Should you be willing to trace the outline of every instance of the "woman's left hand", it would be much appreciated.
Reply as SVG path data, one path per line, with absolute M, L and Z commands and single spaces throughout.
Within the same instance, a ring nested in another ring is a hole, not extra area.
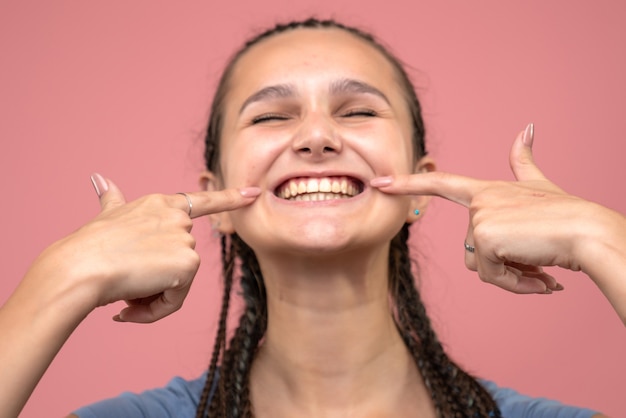
M 510 165 L 517 181 L 485 181 L 441 172 L 437 172 L 373 179 L 370 184 L 383 192 L 391 194 L 436 195 L 468 207 L 470 219 L 465 246 L 475 251 L 465 251 L 465 265 L 476 272 L 482 280 L 516 293 L 549 293 L 562 288 L 553 277 L 543 272 L 542 266 L 558 266 L 575 271 L 582 270 L 592 278 L 609 299 L 622 318 L 626 320 L 626 280 L 622 277 L 626 268 L 626 218 L 617 212 L 567 193 L 546 178 L 534 162 L 532 156 L 533 126 L 529 125 L 515 140 L 510 155 Z

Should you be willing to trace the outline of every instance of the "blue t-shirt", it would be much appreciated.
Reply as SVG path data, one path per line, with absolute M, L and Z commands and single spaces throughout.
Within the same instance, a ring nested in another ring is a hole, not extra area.
M 171 380 L 165 387 L 146 391 L 140 394 L 125 392 L 118 397 L 106 400 L 81 408 L 73 413 L 82 418 L 173 418 L 194 417 L 204 385 L 207 373 L 195 380 L 188 381 L 178 377 Z M 502 388 L 490 381 L 480 380 L 480 382 L 494 398 L 505 418 L 591 418 L 596 412 L 590 410 L 564 405 L 559 402 L 542 398 L 532 398 L 518 393 L 512 389 Z

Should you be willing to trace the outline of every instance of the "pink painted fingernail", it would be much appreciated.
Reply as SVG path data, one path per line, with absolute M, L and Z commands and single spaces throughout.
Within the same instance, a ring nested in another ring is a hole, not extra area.
M 99 198 L 100 197 L 108 190 L 108 185 L 106 181 L 101 175 L 97 173 L 93 173 L 90 178 L 93 186 Z
M 246 187 L 244 188 L 240 188 L 239 191 L 242 197 L 255 197 L 261 194 L 261 189 L 258 187 Z
M 523 143 L 528 146 L 532 148 L 534 137 L 534 125 L 535 124 L 532 123 L 528 124 L 524 132 L 523 139 Z
M 382 187 L 390 185 L 393 181 L 393 178 L 390 176 L 383 176 L 385 177 L 381 177 L 375 178 L 370 181 L 370 185 L 373 187 Z

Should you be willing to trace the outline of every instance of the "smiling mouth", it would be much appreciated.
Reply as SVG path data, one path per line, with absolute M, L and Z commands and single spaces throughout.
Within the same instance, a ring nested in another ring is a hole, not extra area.
M 363 191 L 363 183 L 354 178 L 343 176 L 337 177 L 322 177 L 318 178 L 310 177 L 303 177 L 290 179 L 280 185 L 275 192 L 276 196 L 283 199 L 293 201 L 316 201 L 342 199 L 350 198 L 359 194 Z

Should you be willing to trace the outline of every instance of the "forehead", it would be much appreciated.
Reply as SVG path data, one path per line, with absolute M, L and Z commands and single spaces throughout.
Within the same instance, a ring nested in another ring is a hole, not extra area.
M 233 69 L 230 84 L 233 93 L 244 90 L 256 89 L 269 84 L 291 84 L 298 85 L 335 80 L 339 78 L 349 78 L 363 81 L 380 88 L 393 86 L 397 87 L 395 72 L 391 64 L 383 54 L 366 41 L 344 30 L 334 28 L 322 29 L 313 29 L 303 28 L 271 36 L 250 48 L 239 60 Z

